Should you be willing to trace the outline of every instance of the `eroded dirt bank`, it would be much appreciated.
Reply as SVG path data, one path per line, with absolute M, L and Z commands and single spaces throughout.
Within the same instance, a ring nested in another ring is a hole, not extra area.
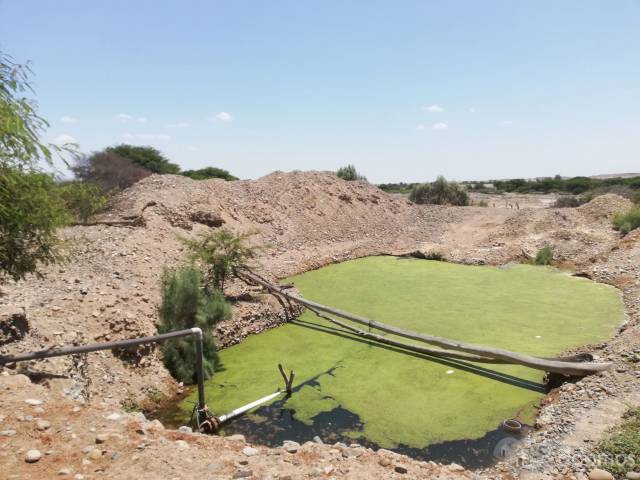
M 401 253 L 413 250 L 436 251 L 455 262 L 499 264 L 520 260 L 544 245 L 551 244 L 561 261 L 597 280 L 617 286 L 622 291 L 629 318 L 621 333 L 609 342 L 589 348 L 601 358 L 615 361 L 618 369 L 568 385 L 552 395 L 554 401 L 541 412 L 538 428 L 526 441 L 531 448 L 485 475 L 509 475 L 519 472 L 547 472 L 559 475 L 579 474 L 591 444 L 603 431 L 602 425 L 618 419 L 624 403 L 637 402 L 640 371 L 635 363 L 640 353 L 638 326 L 640 287 L 640 233 L 621 238 L 611 227 L 611 215 L 630 207 L 626 200 L 610 194 L 576 209 L 509 209 L 415 206 L 364 183 L 347 183 L 328 173 L 277 172 L 256 181 L 196 181 L 176 176 L 151 176 L 120 195 L 102 220 L 119 220 L 142 214 L 137 226 L 80 226 L 65 231 L 74 255 L 69 264 L 48 270 L 46 278 L 5 286 L 1 299 L 4 324 L 12 323 L 0 336 L 0 354 L 29 351 L 54 345 L 119 339 L 155 333 L 161 269 L 181 262 L 185 255 L 177 236 L 189 236 L 223 222 L 227 228 L 244 231 L 257 230 L 256 241 L 266 245 L 261 272 L 269 278 L 280 278 L 337 261 L 382 253 Z M 153 448 L 133 448 L 137 433 L 126 430 L 124 420 L 105 424 L 116 429 L 129 447 L 117 447 L 97 463 L 81 451 L 103 427 L 102 409 L 119 410 L 123 403 L 134 410 L 180 389 L 164 369 L 156 351 L 150 349 L 143 355 L 103 352 L 77 359 L 59 358 L 21 366 L 5 373 L 24 372 L 42 386 L 2 376 L 0 431 L 17 431 L 0 437 L 3 452 L 0 463 L 12 466 L 14 478 L 44 478 L 38 472 L 51 472 L 50 458 L 69 458 L 71 471 L 88 477 L 137 478 L 140 465 L 148 465 L 151 478 L 195 478 L 207 458 L 221 459 L 222 470 L 209 473 L 210 478 L 229 478 L 248 466 L 255 478 L 315 475 L 357 478 L 358 470 L 371 476 L 407 476 L 394 470 L 395 463 L 406 462 L 411 477 L 430 478 L 438 467 L 402 459 L 387 463 L 366 450 L 359 455 L 344 454 L 341 448 L 317 447 L 322 463 L 330 457 L 333 470 L 324 470 L 304 454 L 271 455 L 264 448 L 256 455 L 245 455 L 237 443 L 224 439 L 207 439 L 187 433 L 189 469 L 182 470 L 178 456 L 165 453 L 175 448 L 174 432 L 155 436 Z M 237 284 L 231 292 L 244 299 L 235 303 L 233 320 L 219 325 L 216 332 L 222 344 L 231 345 L 245 336 L 283 321 L 280 305 L 253 289 Z M 77 436 L 64 443 L 66 408 L 81 407 L 84 426 L 70 429 Z M 47 395 L 49 407 L 35 416 L 23 399 Z M 54 451 L 34 464 L 25 464 L 24 455 L 31 448 Z M 52 423 L 52 427 L 38 431 L 37 416 Z M 587 412 L 606 412 L 589 423 Z M 462 475 L 456 468 L 442 471 L 444 476 Z

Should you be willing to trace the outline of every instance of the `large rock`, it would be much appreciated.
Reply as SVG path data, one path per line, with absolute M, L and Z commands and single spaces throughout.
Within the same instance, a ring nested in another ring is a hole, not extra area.
M 589 472 L 588 476 L 589 480 L 615 480 L 613 475 L 609 472 L 605 470 L 599 469 L 594 469 Z

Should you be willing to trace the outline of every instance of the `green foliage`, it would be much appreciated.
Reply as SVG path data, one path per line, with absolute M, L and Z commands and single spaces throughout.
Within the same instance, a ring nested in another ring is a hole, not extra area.
M 640 205 L 640 190 L 636 192 L 635 192 L 632 198 L 632 200 L 636 205 Z
M 220 178 L 229 181 L 238 180 L 238 178 L 232 175 L 226 170 L 214 167 L 205 167 L 205 168 L 194 170 L 188 170 L 181 172 L 181 176 L 182 175 L 186 176 L 195 180 L 202 180 L 214 178 Z
M 201 274 L 199 270 L 191 265 L 175 270 L 165 270 L 162 280 L 162 301 L 159 313 L 160 319 L 159 332 L 163 333 L 195 327 L 202 328 L 203 334 L 204 377 L 208 378 L 212 376 L 215 370 L 217 356 L 215 343 L 212 333 L 212 329 L 217 322 L 230 318 L 231 312 L 230 306 L 219 291 L 213 290 L 209 291 L 203 288 Z M 165 365 L 175 378 L 186 383 L 196 383 L 196 378 L 194 341 L 192 337 L 181 337 L 162 343 L 161 348 Z
M 439 176 L 435 182 L 427 184 L 418 184 L 414 186 L 409 196 L 410 200 L 415 203 L 420 204 L 454 205 L 463 206 L 469 205 L 469 198 L 468 194 L 464 188 L 454 182 L 448 182 L 443 176 Z
M 635 208 L 624 214 L 619 214 L 615 216 L 613 221 L 615 230 L 618 230 L 624 234 L 626 234 L 639 227 L 640 227 L 640 208 Z
M 366 181 L 366 177 L 363 176 L 358 173 L 354 165 L 350 164 L 337 170 L 336 175 L 340 178 L 346 181 L 354 181 L 358 180 L 362 181 Z
M 564 179 L 558 175 L 554 177 L 542 178 L 531 180 L 520 179 L 500 180 L 495 180 L 490 182 L 494 187 L 492 190 L 502 192 L 535 193 L 550 193 L 554 192 L 578 195 L 587 192 L 593 192 L 597 194 L 610 193 L 624 194 L 632 190 L 636 190 L 640 189 L 640 177 L 631 177 L 627 178 L 615 177 L 602 179 L 585 177 L 576 177 Z M 482 188 L 483 192 L 491 189 Z M 620 190 L 621 186 L 625 188 Z
M 238 270 L 252 268 L 252 262 L 257 256 L 260 247 L 247 245 L 247 241 L 254 233 L 237 234 L 225 229 L 220 229 L 210 233 L 204 233 L 194 239 L 183 239 L 189 250 L 193 259 L 200 262 L 204 271 L 204 281 L 208 288 L 212 288 L 224 292 L 225 283 L 230 277 L 235 275 Z
M 640 456 L 640 408 L 630 408 L 623 416 L 624 422 L 620 425 L 609 430 L 607 438 L 601 441 L 597 446 L 597 451 L 605 455 L 605 460 L 601 467 L 612 473 L 618 478 L 624 478 L 625 474 L 630 471 L 635 471 L 636 463 Z
M 102 189 L 96 185 L 80 182 L 70 182 L 60 186 L 60 194 L 65 206 L 74 217 L 75 222 L 87 223 L 94 215 L 98 211 L 105 206 L 108 200 L 108 196 L 101 193 Z
M 55 233 L 58 228 L 67 224 L 70 219 L 53 176 L 37 172 L 25 172 L 16 168 L 0 167 L 0 278 L 6 276 L 15 280 L 24 279 L 29 272 L 40 276 L 39 266 L 61 262 L 65 258 L 61 253 L 60 242 Z
M 39 139 L 49 125 L 44 119 L 37 114 L 37 106 L 34 100 L 26 98 L 25 94 L 33 91 L 29 82 L 31 71 L 28 66 L 16 64 L 8 55 L 0 52 L 0 166 L 18 168 L 34 168 L 40 158 L 51 163 L 53 147 L 43 144 Z
M 115 154 L 121 157 L 129 159 L 139 166 L 153 173 L 162 174 L 179 174 L 180 168 L 178 165 L 170 162 L 168 158 L 163 155 L 159 150 L 149 146 L 136 146 L 124 144 L 113 147 L 106 148 L 105 152 Z
M 377 186 L 382 190 L 389 193 L 410 193 L 414 186 L 418 184 L 412 183 L 398 182 L 400 183 L 392 183 L 378 184 Z
M 129 159 L 112 152 L 104 151 L 96 152 L 88 156 L 78 156 L 71 168 L 76 178 L 84 182 L 99 186 L 103 194 L 117 190 L 125 189 L 144 178 L 152 174 L 150 171 L 143 168 Z
M 553 251 L 549 246 L 545 246 L 538 251 L 534 259 L 533 264 L 542 266 L 551 265 L 553 261 L 554 256 Z
M 48 126 L 47 122 L 38 115 L 36 102 L 24 96 L 32 90 L 29 80 L 30 71 L 28 67 L 17 64 L 8 56 L 0 51 L 0 278 L 9 277 L 17 281 L 30 273 L 40 274 L 39 267 L 61 261 L 60 243 L 55 234 L 57 228 L 66 224 L 69 220 L 53 176 L 38 172 L 39 161 L 52 164 L 52 152 L 60 152 L 65 149 L 43 144 L 40 139 Z

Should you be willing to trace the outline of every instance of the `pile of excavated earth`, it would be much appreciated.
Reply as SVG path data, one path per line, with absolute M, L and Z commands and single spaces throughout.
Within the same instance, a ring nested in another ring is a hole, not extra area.
M 119 194 L 92 225 L 74 226 L 64 231 L 71 259 L 66 264 L 46 269 L 44 278 L 3 285 L 0 300 L 0 354 L 13 354 L 58 346 L 124 339 L 157 333 L 161 272 L 184 262 L 187 254 L 180 238 L 223 227 L 238 232 L 255 233 L 251 240 L 264 247 L 258 271 L 267 278 L 277 279 L 344 260 L 377 254 L 438 253 L 449 261 L 473 264 L 501 264 L 524 261 L 544 245 L 551 245 L 559 262 L 584 276 L 620 288 L 628 320 L 608 342 L 586 347 L 598 360 L 615 362 L 615 369 L 554 390 L 546 398 L 534 430 L 511 456 L 487 471 L 469 472 L 458 466 L 420 462 L 384 450 L 376 452 L 356 445 L 286 444 L 277 449 L 247 445 L 242 438 L 225 438 L 163 428 L 158 421 L 147 421 L 140 412 L 151 410 L 183 390 L 165 370 L 156 346 L 113 352 L 108 351 L 9 365 L 0 374 L 0 462 L 3 478 L 214 478 L 471 478 L 475 476 L 501 478 L 584 478 L 593 467 L 592 445 L 616 422 L 629 404 L 640 404 L 640 231 L 623 237 L 610 226 L 613 215 L 631 208 L 630 201 L 615 195 L 605 195 L 575 209 L 418 206 L 363 182 L 346 182 L 327 172 L 276 172 L 255 181 L 196 181 L 180 176 L 151 176 Z M 218 325 L 214 333 L 223 348 L 287 320 L 280 304 L 257 288 L 237 282 L 229 290 L 233 303 L 233 318 Z

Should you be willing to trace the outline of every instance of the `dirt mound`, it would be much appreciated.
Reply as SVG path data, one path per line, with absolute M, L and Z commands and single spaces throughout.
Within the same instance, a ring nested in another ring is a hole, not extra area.
M 621 196 L 614 194 L 607 194 L 598 196 L 589 202 L 577 208 L 578 211 L 594 221 L 600 221 L 605 220 L 610 221 L 615 215 L 629 210 L 633 207 L 633 203 L 629 200 Z

